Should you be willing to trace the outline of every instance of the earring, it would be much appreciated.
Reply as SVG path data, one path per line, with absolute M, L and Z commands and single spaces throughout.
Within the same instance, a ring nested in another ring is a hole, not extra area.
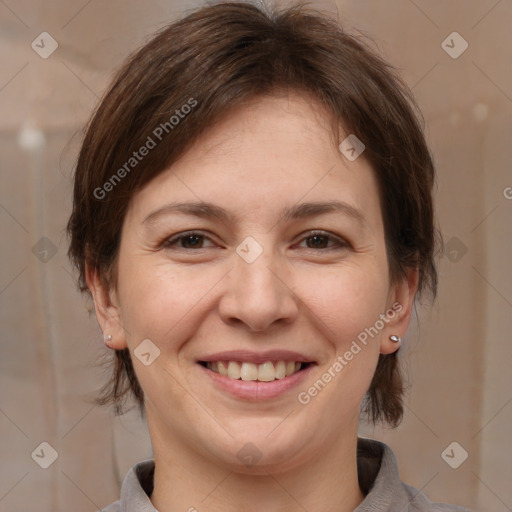
M 109 348 L 111 348 L 108 344 L 107 342 L 112 340 L 112 335 L 109 334 L 109 335 L 104 336 L 104 341 L 105 345 Z
M 389 335 L 389 339 L 394 342 L 397 343 L 401 343 L 401 339 L 400 337 L 395 335 L 391 335 L 390 337 Z

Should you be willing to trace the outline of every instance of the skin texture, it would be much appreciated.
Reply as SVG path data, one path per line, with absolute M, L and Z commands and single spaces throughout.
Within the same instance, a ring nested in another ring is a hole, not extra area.
M 418 275 L 413 269 L 400 282 L 390 283 L 376 177 L 363 156 L 350 163 L 333 144 L 327 115 L 313 99 L 295 94 L 260 98 L 222 121 L 168 170 L 159 175 L 133 197 L 123 226 L 119 256 L 117 289 L 106 290 L 95 270 L 88 268 L 88 283 L 94 298 L 98 320 L 104 333 L 112 335 L 111 348 L 135 350 L 143 339 L 150 339 L 160 350 L 160 356 L 148 367 L 134 357 L 134 367 L 146 397 L 146 413 L 156 463 L 155 486 L 151 499 L 157 509 L 172 512 L 195 508 L 200 511 L 352 511 L 364 498 L 357 484 L 356 447 L 360 403 L 372 379 L 379 353 L 389 354 L 399 347 L 388 339 L 391 334 L 403 336 L 408 328 Z M 271 400 L 247 401 L 216 388 L 196 361 L 213 352 L 242 349 L 253 351 L 280 349 L 297 351 L 316 362 L 304 383 Z M 306 406 L 297 401 L 298 392 L 307 390 L 351 345 L 359 333 L 376 322 L 397 301 L 403 308 Z M 150 213 L 172 201 L 206 201 L 225 208 L 235 218 L 228 222 L 177 214 L 163 215 L 150 224 L 142 222 Z M 362 213 L 364 222 L 339 212 L 292 220 L 281 219 L 281 209 L 304 202 L 344 201 Z M 249 265 L 235 250 L 250 235 L 263 247 L 263 253 Z M 236 453 L 250 441 L 262 455 L 256 465 L 246 466 Z M 205 237 L 164 247 L 158 244 L 164 239 L 192 230 Z M 310 230 L 319 230 L 333 239 L 311 239 Z

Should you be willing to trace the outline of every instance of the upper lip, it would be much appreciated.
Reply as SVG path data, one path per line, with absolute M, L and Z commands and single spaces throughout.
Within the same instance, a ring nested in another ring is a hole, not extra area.
M 245 350 L 239 350 L 235 351 L 225 351 L 207 355 L 198 359 L 198 362 L 234 361 L 241 362 L 249 362 L 259 364 L 269 361 L 289 361 L 310 363 L 315 361 L 313 359 L 297 352 L 286 350 L 272 350 L 261 352 L 257 352 Z

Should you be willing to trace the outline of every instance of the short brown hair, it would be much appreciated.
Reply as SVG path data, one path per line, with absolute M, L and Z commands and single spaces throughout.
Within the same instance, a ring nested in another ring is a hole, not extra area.
M 364 156 L 372 166 L 378 182 L 391 280 L 397 280 L 408 268 L 419 270 L 419 292 L 429 290 L 435 298 L 437 286 L 435 256 L 438 237 L 434 222 L 432 191 L 434 180 L 434 165 L 423 134 L 421 116 L 410 91 L 390 65 L 384 61 L 358 36 L 349 34 L 335 21 L 302 3 L 282 8 L 260 8 L 244 2 L 224 2 L 202 8 L 163 29 L 124 63 L 89 123 L 78 159 L 74 179 L 73 209 L 68 225 L 70 240 L 69 257 L 79 271 L 78 283 L 81 291 L 86 291 L 85 264 L 97 270 L 105 285 L 116 287 L 116 265 L 122 224 L 131 199 L 140 188 L 171 165 L 203 134 L 229 112 L 241 107 L 249 100 L 282 91 L 294 91 L 314 96 L 333 117 L 333 137 L 338 137 L 341 126 L 346 134 L 354 134 L 366 145 Z M 396 353 L 381 356 L 363 407 L 372 422 L 384 421 L 395 427 L 403 416 L 403 383 Z M 115 367 L 110 381 L 103 389 L 98 403 L 113 403 L 117 414 L 122 414 L 124 401 L 131 392 L 144 412 L 144 395 L 135 375 L 128 349 L 115 352 Z M 168 128 L 161 142 L 136 164 L 132 173 L 121 172 L 134 151 L 143 146 L 158 126 Z M 182 121 L 170 128 L 171 115 L 192 99 L 195 103 L 193 111 Z M 122 179 L 111 181 L 116 171 Z

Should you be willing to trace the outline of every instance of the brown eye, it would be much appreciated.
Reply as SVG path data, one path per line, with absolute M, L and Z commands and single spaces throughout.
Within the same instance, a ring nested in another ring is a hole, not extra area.
M 203 245 L 205 240 L 209 240 L 209 238 L 199 233 L 193 232 L 181 234 L 166 239 L 159 245 L 163 248 L 193 249 L 204 249 Z
M 321 248 L 319 249 L 327 248 L 327 245 L 329 241 L 329 237 L 328 237 L 321 235 L 316 235 L 306 238 L 306 240 L 312 242 L 309 244 L 309 248 Z
M 197 248 L 202 244 L 204 237 L 201 235 L 188 235 L 184 237 L 182 237 L 178 240 L 181 242 L 181 247 L 186 248 Z
M 308 234 L 301 240 L 306 241 L 307 249 L 328 249 L 326 250 L 345 248 L 349 247 L 348 243 L 339 238 L 324 232 L 313 232 Z

